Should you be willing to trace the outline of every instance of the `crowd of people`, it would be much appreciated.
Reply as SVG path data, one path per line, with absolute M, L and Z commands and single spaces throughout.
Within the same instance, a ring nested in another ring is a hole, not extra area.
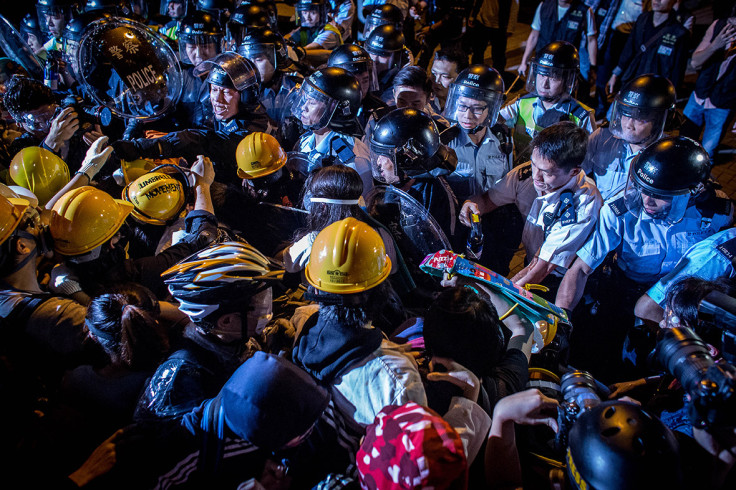
M 732 201 L 711 174 L 736 106 L 736 0 L 712 2 L 713 21 L 699 40 L 691 6 L 683 0 L 544 0 L 537 5 L 516 77 L 507 71 L 507 38 L 517 27 L 520 0 L 360 0 L 299 0 L 278 5 L 272 0 L 38 0 L 16 29 L 0 18 L 0 107 L 0 389 L 3 393 L 1 458 L 8 463 L 11 485 L 63 488 L 403 489 L 552 488 L 733 488 L 736 483 L 736 245 Z M 687 68 L 698 73 L 693 88 L 684 82 Z M 510 265 L 523 254 L 523 268 Z

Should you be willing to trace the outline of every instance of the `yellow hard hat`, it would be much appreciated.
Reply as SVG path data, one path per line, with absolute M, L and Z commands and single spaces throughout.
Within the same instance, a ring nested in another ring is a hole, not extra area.
M 121 160 L 120 164 L 125 184 L 129 184 L 143 175 L 149 172 L 158 165 L 155 161 L 144 159 L 136 159 L 138 160 L 129 161 Z
M 14 156 L 9 169 L 10 176 L 15 184 L 28 189 L 36 195 L 41 206 L 45 205 L 50 199 L 70 181 L 70 175 L 68 167 L 63 160 L 51 152 L 41 147 L 31 146 L 23 149 Z
M 164 225 L 170 220 L 178 217 L 186 204 L 186 196 L 181 182 L 172 176 L 161 172 L 151 172 L 141 176 L 126 186 L 122 193 L 122 198 L 134 205 L 132 216 L 141 222 L 156 225 Z
M 310 257 L 305 272 L 308 282 L 318 290 L 331 293 L 344 294 L 358 293 L 375 287 L 387 278 L 391 269 L 391 262 L 387 254 L 382 238 L 370 225 L 353 218 L 347 218 L 325 227 L 317 236 L 313 244 Z
M 65 193 L 53 207 L 50 223 L 50 231 L 54 241 L 54 248 L 59 254 L 72 256 L 84 254 L 101 245 L 114 236 L 123 223 L 125 219 L 133 210 L 133 205 L 125 201 L 112 198 L 109 194 L 90 186 L 84 186 Z
M 18 198 L 9 198 L 0 195 L 0 244 L 4 243 L 12 234 L 16 229 L 23 218 L 25 212 L 29 205 L 29 201 Z
M 275 172 L 285 165 L 287 157 L 286 153 L 275 138 L 267 133 L 259 132 L 255 132 L 249 134 L 242 139 L 238 146 L 236 151 L 237 171 L 237 177 L 244 179 L 252 179 L 265 176 Z

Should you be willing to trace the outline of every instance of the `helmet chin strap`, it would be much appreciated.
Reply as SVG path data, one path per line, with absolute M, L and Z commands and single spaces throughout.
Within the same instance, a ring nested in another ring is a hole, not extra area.
M 461 130 L 467 134 L 475 134 L 479 132 L 485 128 L 486 126 L 482 124 L 481 124 L 472 129 L 468 129 L 461 127 Z

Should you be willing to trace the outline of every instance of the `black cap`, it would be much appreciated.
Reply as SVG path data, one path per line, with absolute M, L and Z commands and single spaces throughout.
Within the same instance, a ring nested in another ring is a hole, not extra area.
M 577 70 L 579 69 L 579 56 L 576 47 L 571 43 L 564 41 L 554 41 L 543 48 L 543 49 L 536 53 L 535 62 L 541 67 Z

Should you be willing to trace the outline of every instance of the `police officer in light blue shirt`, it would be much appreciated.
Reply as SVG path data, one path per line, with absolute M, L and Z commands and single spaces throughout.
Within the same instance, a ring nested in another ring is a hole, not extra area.
M 363 131 L 357 119 L 361 101 L 360 85 L 356 77 L 344 69 L 336 67 L 328 67 L 317 71 L 305 79 L 294 99 L 291 111 L 307 130 L 301 137 L 295 146 L 295 150 L 305 154 L 310 161 L 308 172 L 333 164 L 341 164 L 349 166 L 359 173 L 364 183 L 363 196 L 373 188 L 373 179 L 371 170 L 370 153 L 367 147 L 360 139 Z
M 732 278 L 736 277 L 736 228 L 729 228 L 701 241 L 690 247 L 671 272 L 663 277 L 642 296 L 637 303 L 635 313 L 637 317 L 659 323 L 663 318 L 665 297 L 669 286 L 686 277 L 692 276 L 711 281 L 724 277 Z
M 593 178 L 604 200 L 608 200 L 623 190 L 627 183 L 631 161 L 641 150 L 661 137 L 669 114 L 673 111 L 676 99 L 675 89 L 669 80 L 662 76 L 649 74 L 637 77 L 621 89 L 617 95 L 612 110 L 611 128 L 599 128 L 589 138 L 588 149 L 583 167 L 587 175 Z
M 470 197 L 487 191 L 512 168 L 513 145 L 510 133 L 502 124 L 496 125 L 499 110 L 504 98 L 504 83 L 497 71 L 484 65 L 473 65 L 462 71 L 450 86 L 444 116 L 454 124 L 451 130 L 452 139 L 446 145 L 454 150 L 458 159 L 456 170 L 446 177 L 460 203 Z
M 708 155 L 698 143 L 685 137 L 670 137 L 661 139 L 643 150 L 633 162 L 626 188 L 602 207 L 596 230 L 577 253 L 578 257 L 563 279 L 555 303 L 564 308 L 573 309 L 582 295 L 588 276 L 601 265 L 610 252 L 617 251 L 617 267 L 626 279 L 641 286 L 649 286 L 671 271 L 686 251 L 694 244 L 718 232 L 732 223 L 732 212 L 729 200 L 718 197 L 705 186 L 710 170 Z

